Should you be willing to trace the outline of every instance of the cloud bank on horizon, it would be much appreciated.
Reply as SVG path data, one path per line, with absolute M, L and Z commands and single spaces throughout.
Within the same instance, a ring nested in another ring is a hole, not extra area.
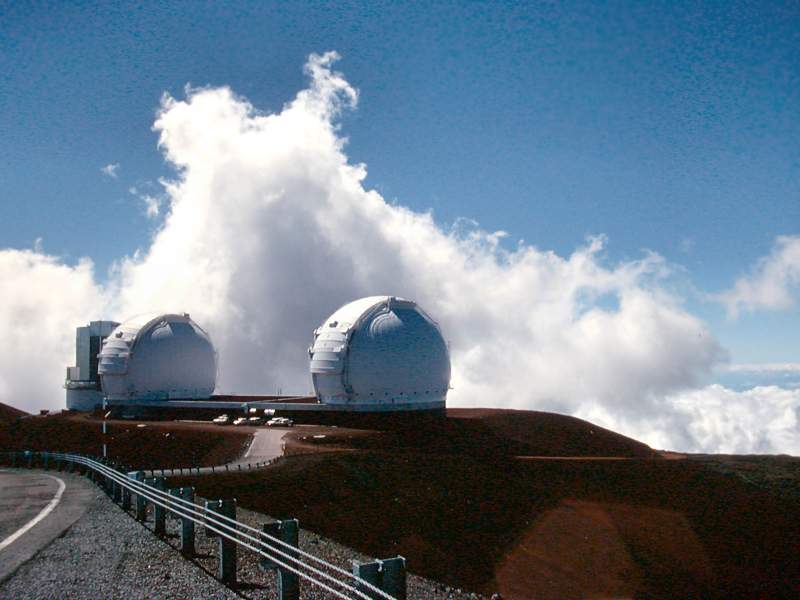
M 795 296 L 800 285 L 800 237 L 788 236 L 779 236 L 770 255 L 761 259 L 753 270 L 752 275 L 739 278 L 732 289 L 720 294 L 716 298 L 726 306 L 730 317 L 736 318 L 742 310 L 749 312 L 759 309 L 781 310 L 793 307 L 796 303 Z
M 663 449 L 716 452 L 799 452 L 800 391 L 766 386 L 744 393 L 718 386 L 698 387 L 714 366 L 726 360 L 726 354 L 702 321 L 688 312 L 669 289 L 670 265 L 656 253 L 610 266 L 603 257 L 604 237 L 594 237 L 565 257 L 521 243 L 508 250 L 501 242 L 504 232 L 487 232 L 465 221 L 445 230 L 430 215 L 387 203 L 376 191 L 365 189 L 366 166 L 348 162 L 337 120 L 342 111 L 356 107 L 359 93 L 332 67 L 336 54 L 311 55 L 305 68 L 311 84 L 275 114 L 262 113 L 228 88 L 188 89 L 184 101 L 165 95 L 155 125 L 162 152 L 177 174 L 164 184 L 163 219 L 149 247 L 117 262 L 107 284 L 98 284 L 88 258 L 73 266 L 37 250 L 0 249 L 0 328 L 11 333 L 0 350 L 0 401 L 24 408 L 63 407 L 63 369 L 73 361 L 74 327 L 97 318 L 123 319 L 146 311 L 187 311 L 212 334 L 220 356 L 219 392 L 305 393 L 310 390 L 306 351 L 313 329 L 341 304 L 365 295 L 392 294 L 415 299 L 438 320 L 450 344 L 453 374 L 449 405 L 510 407 L 556 411 L 582 417 Z M 763 298 L 738 282 L 727 305 L 756 306 L 744 297 Z M 759 288 L 769 266 L 765 262 L 754 275 L 753 290 Z M 777 255 L 800 240 L 781 238 Z

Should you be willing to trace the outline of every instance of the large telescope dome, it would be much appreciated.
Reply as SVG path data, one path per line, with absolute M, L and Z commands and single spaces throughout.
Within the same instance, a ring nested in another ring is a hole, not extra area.
M 450 380 L 450 363 L 448 349 L 438 325 L 415 302 L 392 296 L 377 296 L 359 299 L 340 308 L 314 332 L 314 343 L 309 350 L 311 375 L 318 400 L 327 404 L 336 404 L 355 409 L 376 411 L 444 408 Z
M 215 350 L 207 333 L 186 314 L 152 314 L 135 317 L 121 324 L 106 338 L 99 356 L 98 372 L 104 394 L 110 400 L 206 399 L 210 397 L 216 385 L 217 362 Z

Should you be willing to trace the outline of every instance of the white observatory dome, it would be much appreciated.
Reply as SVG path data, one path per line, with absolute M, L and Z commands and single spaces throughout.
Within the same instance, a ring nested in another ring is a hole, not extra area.
M 210 397 L 215 387 L 217 368 L 216 353 L 207 333 L 185 314 L 181 315 L 174 314 L 152 315 L 139 316 L 122 323 L 107 337 L 99 356 L 98 372 L 104 394 L 110 400 L 204 399 Z
M 317 398 L 325 404 L 339 404 L 357 410 L 402 410 L 444 408 L 450 380 L 450 363 L 448 349 L 438 326 L 415 302 L 391 296 L 377 296 L 359 299 L 340 308 L 314 332 L 314 343 L 309 350 L 311 375 Z

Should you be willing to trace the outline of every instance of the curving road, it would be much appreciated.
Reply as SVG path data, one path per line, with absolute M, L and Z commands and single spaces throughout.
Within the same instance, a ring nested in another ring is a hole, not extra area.
M 28 560 L 76 521 L 84 512 L 89 500 L 95 492 L 95 488 L 78 476 L 61 473 L 47 473 L 36 471 L 0 470 L 0 582 L 4 581 L 22 564 Z

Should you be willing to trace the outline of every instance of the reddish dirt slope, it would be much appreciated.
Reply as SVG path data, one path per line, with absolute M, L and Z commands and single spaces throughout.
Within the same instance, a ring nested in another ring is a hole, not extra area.
M 18 418 L 29 414 L 21 410 L 5 404 L 0 403 L 0 423 L 9 423 L 14 421 Z
M 28 413 L 7 405 L 0 403 L 0 452 L 10 449 L 13 444 L 9 429 L 13 423 L 17 421 L 20 417 L 27 416 Z
M 499 590 L 505 599 L 558 598 L 719 598 L 790 597 L 800 576 L 796 555 L 800 529 L 800 507 L 794 499 L 779 496 L 693 461 L 656 459 L 647 447 L 582 421 L 540 413 L 484 411 L 473 414 L 457 412 L 438 424 L 421 419 L 412 426 L 361 436 L 332 434 L 323 440 L 356 450 L 293 457 L 255 474 L 211 476 L 192 480 L 201 494 L 210 497 L 237 497 L 242 505 L 279 517 L 298 517 L 305 526 L 376 557 L 407 556 L 410 570 L 454 586 L 489 594 Z M 571 460 L 516 460 L 515 454 L 536 454 L 552 456 L 574 455 Z M 617 453 L 628 457 L 624 460 L 603 460 L 597 456 Z M 576 457 L 585 438 L 587 459 Z
M 499 437 L 523 444 L 528 454 L 543 456 L 600 456 L 633 457 L 654 457 L 654 451 L 645 444 L 577 418 L 548 412 L 494 409 L 447 409 L 448 417 L 461 420 L 475 420 Z
M 124 461 L 127 466 L 138 468 L 205 466 L 221 464 L 239 456 L 250 440 L 249 432 L 231 429 L 223 430 L 212 426 L 196 427 L 170 423 L 147 423 L 145 427 L 138 427 L 136 422 L 114 422 L 109 426 L 107 440 L 110 459 Z M 57 450 L 97 456 L 101 453 L 103 438 L 100 421 L 86 416 L 51 415 L 46 417 L 34 416 L 0 427 L 0 438 L 5 450 Z
M 400 417 L 396 415 L 369 423 L 371 434 L 358 436 L 342 433 L 334 433 L 319 441 L 307 440 L 322 446 L 337 446 L 364 450 L 391 451 L 413 450 L 441 454 L 466 454 L 474 457 L 557 456 L 652 458 L 658 455 L 644 444 L 576 418 L 551 413 L 489 409 L 449 409 L 446 417 L 423 414 Z

